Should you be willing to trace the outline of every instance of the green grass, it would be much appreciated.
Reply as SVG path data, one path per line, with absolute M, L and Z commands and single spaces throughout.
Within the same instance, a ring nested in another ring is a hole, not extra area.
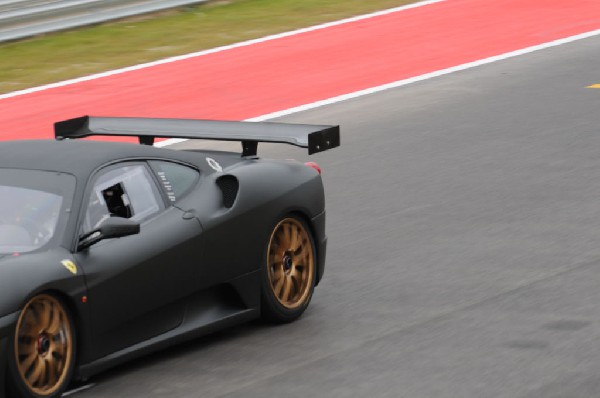
M 233 0 L 229 1 L 214 1 L 197 6 L 166 12 L 156 15 L 132 18 L 116 22 L 44 36 L 16 42 L 0 44 L 0 93 L 4 93 L 127 66 L 229 44 L 379 10 L 416 2 L 416 0 Z

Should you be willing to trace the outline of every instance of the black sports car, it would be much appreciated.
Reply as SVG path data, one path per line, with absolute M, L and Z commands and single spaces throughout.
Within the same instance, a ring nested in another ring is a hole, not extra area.
M 0 397 L 59 397 L 73 379 L 84 379 L 113 365 L 181 341 L 260 316 L 278 323 L 296 320 L 307 307 L 324 271 L 326 246 L 324 193 L 318 165 L 287 160 L 263 160 L 256 156 L 258 142 L 280 142 L 308 148 L 310 154 L 339 146 L 339 127 L 269 123 L 228 122 L 192 120 L 83 117 L 55 123 L 56 140 L 0 142 Z M 198 150 L 176 150 L 152 147 L 154 137 L 242 141 L 242 153 Z M 92 135 L 136 136 L 143 145 L 74 139 Z

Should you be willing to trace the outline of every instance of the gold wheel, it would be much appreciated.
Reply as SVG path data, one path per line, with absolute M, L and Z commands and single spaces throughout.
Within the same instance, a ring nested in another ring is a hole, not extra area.
M 57 392 L 64 384 L 70 369 L 73 355 L 73 337 L 69 318 L 61 303 L 54 297 L 47 295 L 39 295 L 30 300 L 24 308 L 18 320 L 15 335 L 14 347 L 18 372 L 26 387 L 33 393 L 40 396 L 50 396 Z
M 277 224 L 270 238 L 268 250 L 268 278 L 273 295 L 281 305 L 288 309 L 297 309 L 306 303 L 311 295 L 315 269 L 313 243 L 303 223 L 294 218 L 285 218 Z

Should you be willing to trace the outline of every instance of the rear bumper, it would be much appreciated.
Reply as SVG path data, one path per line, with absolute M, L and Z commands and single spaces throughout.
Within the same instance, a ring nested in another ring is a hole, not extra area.
M 317 266 L 316 285 L 320 282 L 324 273 L 327 247 L 327 238 L 325 230 L 326 220 L 326 213 L 324 212 L 317 216 L 312 219 L 312 224 L 316 247 L 317 255 Z

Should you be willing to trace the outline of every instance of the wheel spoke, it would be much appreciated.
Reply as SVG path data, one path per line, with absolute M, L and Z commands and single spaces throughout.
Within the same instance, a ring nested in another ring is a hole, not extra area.
M 286 234 L 286 229 L 283 227 L 281 227 L 277 232 L 277 237 L 280 244 L 280 248 L 287 248 L 289 244 L 289 241 Z
M 18 338 L 19 346 L 26 346 L 30 344 L 34 344 L 32 343 L 35 339 L 35 336 L 32 334 L 20 333 L 19 337 Z
M 59 362 L 53 359 L 51 359 L 47 366 L 48 368 L 48 375 L 47 384 L 51 386 L 56 384 L 58 380 L 58 375 L 60 374 L 59 363 Z
M 55 361 L 62 361 L 64 357 L 63 355 L 63 351 L 65 350 L 60 351 L 62 352 L 56 351 L 52 352 L 52 356 Z
M 305 272 L 306 268 L 303 266 L 298 266 L 297 269 L 298 276 L 298 280 L 300 284 L 300 286 L 303 286 L 306 280 L 307 272 Z
M 51 348 L 54 353 L 59 353 L 62 355 L 66 349 L 68 342 L 64 342 L 60 337 L 60 335 L 56 335 L 52 337 Z
M 47 332 L 52 335 L 56 335 L 60 331 L 61 323 L 61 314 L 58 310 L 53 312 L 52 320 L 50 324 L 47 329 Z
M 297 250 L 299 242 L 298 241 L 299 236 L 297 227 L 291 227 L 291 237 L 290 250 L 293 251 Z
M 298 275 L 292 275 L 291 277 L 291 281 L 294 289 L 294 293 L 297 294 L 301 292 L 301 277 Z
M 40 311 L 41 302 L 36 302 L 32 304 L 31 304 L 29 308 L 29 312 L 31 316 L 35 318 L 34 321 L 34 325 L 39 325 L 41 316 Z
M 26 313 L 24 317 L 24 323 L 22 328 L 28 332 L 21 332 L 21 335 L 26 335 L 33 338 L 39 333 L 39 326 L 33 310 L 30 308 Z
M 293 230 L 292 225 L 288 224 L 285 225 L 286 234 L 288 241 L 288 249 L 292 247 L 293 243 L 292 238 L 292 232 Z
M 20 356 L 27 356 L 31 354 L 36 354 L 36 346 L 35 342 L 31 341 L 26 342 L 28 343 L 19 342 L 18 347 L 18 351 Z
M 294 255 L 298 255 L 304 250 L 306 242 L 303 236 L 299 236 L 298 238 L 297 247 L 296 245 L 293 251 Z
M 283 291 L 280 297 L 286 303 L 289 299 L 290 294 L 292 285 L 291 279 L 289 276 L 284 278 Z
M 297 278 L 299 273 L 298 270 L 298 266 L 294 264 L 290 270 L 290 276 L 293 278 Z
M 303 251 L 298 255 L 293 257 L 293 260 L 297 267 L 304 269 L 311 261 L 310 254 L 308 251 Z
M 26 373 L 33 364 L 38 357 L 37 353 L 34 350 L 34 352 L 27 356 L 25 360 L 21 361 L 19 365 L 20 368 L 23 373 Z
M 280 263 L 278 267 L 277 265 L 275 271 L 273 274 L 273 281 L 276 282 L 282 279 L 284 273 L 283 268 L 283 267 Z
M 303 265 L 304 263 L 304 256 L 301 254 L 297 254 L 299 255 L 294 254 L 292 257 L 293 262 L 298 266 L 299 265 Z
M 41 378 L 41 385 L 42 389 L 46 389 L 50 386 L 52 386 L 50 378 L 50 375 L 51 369 L 53 365 L 48 359 L 43 359 L 44 365 L 44 371 Z
M 40 305 L 41 309 L 40 308 L 39 320 L 39 324 L 41 329 L 43 330 L 47 329 L 50 324 L 51 317 L 52 311 L 51 305 L 45 300 L 43 300 Z
M 35 362 L 34 369 L 30 375 L 29 375 L 28 379 L 31 385 L 39 385 L 39 381 L 45 373 L 46 368 L 46 364 L 44 360 L 39 357 L 37 357 L 37 361 Z
M 282 274 L 280 278 L 278 279 L 274 287 L 274 291 L 275 295 L 279 297 L 280 295 L 280 293 L 284 285 L 285 279 L 285 275 Z

